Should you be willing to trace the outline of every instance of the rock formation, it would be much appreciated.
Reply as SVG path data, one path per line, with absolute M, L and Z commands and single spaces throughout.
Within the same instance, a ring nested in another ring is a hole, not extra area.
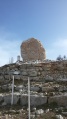
M 21 48 L 21 55 L 23 59 L 23 61 L 27 61 L 38 60 L 44 60 L 46 58 L 45 51 L 45 50 L 42 45 L 41 42 L 36 39 L 32 38 L 31 38 L 27 40 L 23 42 L 22 41 Z

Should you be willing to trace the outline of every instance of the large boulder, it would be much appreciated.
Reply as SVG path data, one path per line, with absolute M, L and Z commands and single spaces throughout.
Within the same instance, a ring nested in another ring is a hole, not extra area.
M 26 94 L 22 94 L 20 97 L 20 103 L 23 107 L 24 106 L 28 105 L 28 95 Z
M 36 95 L 32 95 L 31 98 L 31 106 L 40 106 L 47 103 L 47 96 L 42 96 Z
M 49 104 L 52 103 L 56 102 L 59 106 L 67 106 L 67 92 L 66 94 L 58 95 L 50 97 L 49 96 L 48 102 Z
M 36 39 L 32 38 L 31 38 L 27 40 L 23 42 L 22 41 L 21 48 L 21 55 L 23 59 L 23 61 L 31 61 L 34 60 L 32 61 L 37 60 L 44 60 L 46 58 L 45 51 L 45 50 L 42 45 L 41 42 Z
M 43 96 L 35 95 L 31 95 L 30 100 L 31 106 L 40 106 L 46 103 L 47 103 L 47 96 Z M 22 94 L 20 98 L 20 103 L 22 106 L 27 105 L 28 105 L 28 95 L 26 94 Z
M 4 102 L 7 104 L 11 104 L 12 95 L 11 94 L 7 94 L 5 95 L 4 96 Z M 20 96 L 20 94 L 18 93 L 14 93 L 13 104 L 17 104 L 19 100 Z

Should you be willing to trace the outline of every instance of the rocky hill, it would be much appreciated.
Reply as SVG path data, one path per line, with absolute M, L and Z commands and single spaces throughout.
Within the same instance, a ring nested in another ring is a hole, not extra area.
M 28 105 L 28 77 L 30 78 L 30 82 L 31 104 L 31 115 L 33 115 L 35 116 L 34 112 L 38 115 L 40 115 L 40 112 L 43 112 L 43 114 L 41 118 L 42 119 L 45 114 L 46 116 L 46 118 L 44 119 L 48 119 L 47 113 L 52 114 L 53 114 L 56 119 L 67 119 L 66 117 L 67 115 L 67 60 L 63 61 L 54 61 L 34 63 L 33 62 L 29 63 L 18 63 L 6 65 L 2 67 L 0 67 L 0 105 L 2 109 L 4 105 L 5 106 L 7 107 L 10 106 L 11 108 L 11 101 L 12 79 L 14 74 L 14 102 L 13 102 L 15 106 L 18 105 L 24 109 L 27 109 Z M 59 114 L 64 118 L 57 118 L 57 114 L 58 116 Z M 38 109 L 42 109 L 38 112 L 37 111 Z M 37 119 L 41 117 L 39 116 L 39 117 L 37 116 Z M 51 115 L 51 119 L 53 118 Z M 36 110 L 34 109 L 35 107 L 36 109 Z M 33 109 L 34 111 L 32 111 Z M 26 112 L 27 114 L 27 111 Z

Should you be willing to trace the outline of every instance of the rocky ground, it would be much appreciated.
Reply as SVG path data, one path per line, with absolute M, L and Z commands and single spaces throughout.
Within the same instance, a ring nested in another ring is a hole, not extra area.
M 31 96 L 34 95 L 35 95 L 35 99 L 33 96 L 32 98 L 33 102 L 31 103 L 31 119 L 67 119 L 67 86 L 66 82 L 44 82 L 46 83 L 40 82 L 31 82 Z M 7 83 L 6 85 L 2 85 L 0 88 L 0 93 L 1 91 L 0 98 L 0 119 L 27 119 L 28 113 L 27 99 L 28 101 L 27 93 L 28 85 L 25 81 L 24 85 L 23 83 L 19 81 L 19 83 L 16 81 L 14 85 L 14 94 L 17 96 L 18 96 L 18 92 L 20 96 L 19 97 L 15 97 L 15 103 L 12 107 L 11 104 L 11 100 L 10 102 L 11 94 L 10 96 L 11 92 L 11 84 L 7 86 Z M 25 98 L 26 97 L 27 98 L 22 99 L 24 103 L 24 106 L 22 102 L 20 105 L 19 99 L 23 93 Z M 36 99 L 36 95 L 40 96 L 41 100 L 39 102 L 39 99 Z M 33 105 L 34 100 L 35 101 L 36 101 L 35 105 Z M 44 102 L 42 98 L 42 97 L 44 97 Z M 9 98 L 6 98 L 6 94 L 7 96 Z

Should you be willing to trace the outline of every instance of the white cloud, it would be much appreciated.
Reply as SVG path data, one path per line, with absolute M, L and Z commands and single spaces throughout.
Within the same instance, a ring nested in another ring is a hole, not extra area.
M 63 57 L 65 54 L 67 57 L 67 39 L 59 39 L 55 40 L 53 43 L 52 41 L 49 48 L 47 48 L 47 58 L 50 59 L 55 59 L 60 55 Z
M 17 59 L 17 55 L 20 55 L 20 48 L 21 40 L 17 40 L 15 39 L 11 40 L 11 35 L 10 35 L 7 33 L 2 34 L 4 35 L 4 38 L 0 32 L 1 36 L 0 34 L 0 66 L 4 65 L 8 63 L 9 63 L 9 58 L 10 60 L 12 56 L 15 62 Z M 6 34 L 7 34 L 7 35 L 6 36 Z
M 57 41 L 53 43 L 55 47 L 61 48 L 64 49 L 66 48 L 67 50 L 67 39 L 58 39 Z

